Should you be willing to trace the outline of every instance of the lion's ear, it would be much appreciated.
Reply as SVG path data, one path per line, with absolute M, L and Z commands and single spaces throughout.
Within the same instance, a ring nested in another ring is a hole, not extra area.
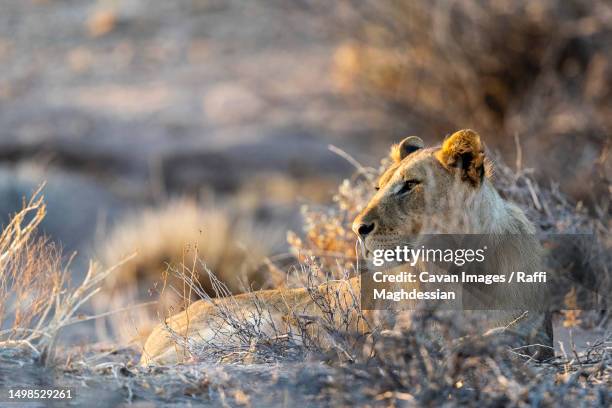
M 469 181 L 474 185 L 479 185 L 483 178 L 485 173 L 485 156 L 479 134 L 471 129 L 465 129 L 456 132 L 445 140 L 440 150 L 436 154 L 437 159 L 447 168 L 454 168 L 459 169 L 462 173 L 462 178 Z
M 402 160 L 410 154 L 424 147 L 424 143 L 419 137 L 415 136 L 409 136 L 402 140 L 400 143 L 393 146 L 391 152 L 391 157 L 396 163 Z

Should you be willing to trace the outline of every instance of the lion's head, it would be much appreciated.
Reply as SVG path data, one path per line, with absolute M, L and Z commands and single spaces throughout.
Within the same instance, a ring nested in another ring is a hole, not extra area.
M 378 249 L 384 249 L 410 244 L 415 236 L 424 233 L 444 232 L 448 233 L 467 232 L 458 228 L 458 217 L 469 215 L 468 207 L 473 204 L 475 195 L 483 190 L 494 193 L 493 189 L 482 188 L 486 181 L 485 156 L 479 135 L 471 130 L 461 130 L 448 137 L 440 147 L 425 148 L 422 140 L 415 136 L 408 137 L 398 144 L 393 146 L 391 152 L 392 165 L 380 176 L 376 187 L 377 191 L 365 208 L 355 219 L 352 227 L 355 233 L 360 237 L 368 252 Z

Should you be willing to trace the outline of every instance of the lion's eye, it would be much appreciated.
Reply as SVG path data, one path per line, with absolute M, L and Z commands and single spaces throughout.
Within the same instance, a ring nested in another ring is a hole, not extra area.
M 379 186 L 375 186 L 374 188 L 377 192 L 378 190 L 379 192 L 380 188 Z
M 415 186 L 419 184 L 419 182 L 415 180 L 408 180 L 403 183 L 397 188 L 396 193 L 398 195 L 402 195 L 407 193 L 411 191 Z

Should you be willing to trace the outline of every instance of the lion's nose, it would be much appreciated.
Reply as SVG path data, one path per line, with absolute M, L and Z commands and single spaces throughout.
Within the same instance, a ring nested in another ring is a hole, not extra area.
M 353 231 L 362 238 L 364 238 L 369 234 L 375 229 L 375 223 L 365 224 L 367 223 L 354 223 L 353 226 Z

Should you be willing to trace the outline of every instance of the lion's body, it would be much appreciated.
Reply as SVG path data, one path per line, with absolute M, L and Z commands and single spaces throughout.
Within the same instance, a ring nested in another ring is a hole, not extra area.
M 261 331 L 265 331 L 286 332 L 294 315 L 316 316 L 321 313 L 313 298 L 321 297 L 333 308 L 338 301 L 337 293 L 341 294 L 342 302 L 348 302 L 359 294 L 359 276 L 346 281 L 335 281 L 320 286 L 313 292 L 304 288 L 265 290 L 223 298 L 196 301 L 186 310 L 173 316 L 166 320 L 167 325 L 158 325 L 152 332 L 146 342 L 141 359 L 141 365 L 147 365 L 152 362 L 165 364 L 186 361 L 188 352 L 171 337 L 171 331 L 183 338 L 191 337 L 202 341 L 215 342 L 220 328 L 226 332 L 218 341 L 227 341 L 231 336 L 232 327 L 219 316 L 218 308 L 245 319 L 252 318 L 256 315 L 263 315 Z M 355 326 L 350 329 L 364 331 L 363 322 L 354 318 Z M 255 310 L 263 306 L 267 310 L 263 313 Z
M 478 135 L 471 131 L 460 131 L 446 140 L 442 147 L 424 149 L 419 138 L 410 137 L 392 150 L 393 163 L 378 181 L 378 191 L 355 221 L 352 227 L 362 240 L 367 255 L 378 249 L 387 249 L 405 245 L 418 236 L 425 234 L 494 234 L 501 237 L 494 253 L 489 254 L 487 269 L 504 273 L 513 270 L 538 270 L 540 259 L 539 245 L 534 235 L 534 228 L 519 208 L 501 198 L 486 175 L 484 156 Z M 316 316 L 323 313 L 313 300 L 313 294 L 305 289 L 289 289 L 285 288 L 205 301 L 197 301 L 186 310 L 166 320 L 168 327 L 179 335 L 195 336 L 208 341 L 214 339 L 220 323 L 214 312 L 219 305 L 242 310 L 254 307 L 253 296 L 265 307 L 277 328 L 290 323 L 290 316 L 297 311 Z M 508 304 L 530 304 L 539 297 L 538 286 L 488 285 L 482 288 L 488 295 L 500 300 L 500 311 L 482 312 L 490 328 L 508 325 L 522 314 L 522 310 L 508 310 Z M 184 352 L 177 347 L 165 325 L 159 325 L 150 335 L 144 347 L 141 364 L 178 362 L 184 360 Z M 526 342 L 546 345 L 544 351 L 538 350 L 540 356 L 549 354 L 552 338 L 550 318 L 543 313 L 536 313 L 523 318 L 515 328 Z M 360 277 L 355 277 L 343 282 L 333 282 L 319 286 L 318 291 L 333 306 L 338 292 L 344 295 L 360 296 Z M 467 299 L 477 306 L 478 298 Z M 365 327 L 354 327 L 356 331 Z

